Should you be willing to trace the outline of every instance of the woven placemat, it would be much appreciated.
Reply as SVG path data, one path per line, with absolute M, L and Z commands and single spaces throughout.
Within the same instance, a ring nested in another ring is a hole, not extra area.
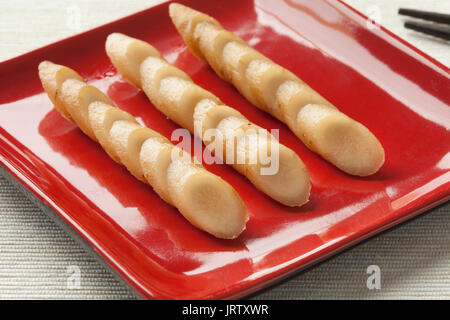
M 450 299 L 450 204 L 445 204 L 428 212 L 411 221 L 367 241 L 278 285 L 251 297 L 263 299 L 365 299 L 418 298 Z M 0 299 L 32 299 L 36 298 L 81 299 L 130 299 L 136 296 L 108 270 L 18 190 L 5 179 L 0 177 Z M 0 2 L 0 59 L 5 59 L 45 44 L 145 8 L 156 2 L 142 0 L 110 1 L 106 7 L 101 0 L 79 0 L 75 6 L 68 2 L 52 0 L 30 1 Z M 390 1 L 349 0 L 345 1 L 373 18 L 379 16 L 382 24 L 445 64 L 450 65 L 449 46 L 437 41 L 431 41 L 427 38 L 403 29 L 402 19 L 395 15 L 399 6 L 423 9 L 435 8 L 450 13 L 450 1 L 432 0 L 421 2 L 404 0 Z M 372 265 L 378 266 L 380 271 L 380 289 L 367 289 L 367 268 Z M 80 273 L 80 286 L 73 284 L 73 275 Z M 80 15 L 79 25 L 76 18 L 77 11 Z

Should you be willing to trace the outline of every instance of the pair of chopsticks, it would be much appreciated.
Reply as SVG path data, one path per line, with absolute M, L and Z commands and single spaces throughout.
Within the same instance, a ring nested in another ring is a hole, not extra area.
M 397 14 L 401 15 L 417 18 L 435 23 L 424 23 L 412 21 L 406 21 L 404 25 L 405 28 L 413 30 L 429 35 L 446 40 L 450 40 L 450 14 L 444 14 L 440 13 L 417 10 L 410 9 L 400 8 Z

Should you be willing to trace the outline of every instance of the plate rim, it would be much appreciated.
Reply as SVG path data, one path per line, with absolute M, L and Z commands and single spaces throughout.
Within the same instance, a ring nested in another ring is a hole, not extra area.
M 292 262 L 285 267 L 268 273 L 254 280 L 248 285 L 243 285 L 234 290 L 224 293 L 216 293 L 214 297 L 230 299 L 241 298 L 273 285 L 291 276 L 296 272 L 300 272 L 314 264 L 327 259 L 334 255 L 355 245 L 379 233 L 414 217 L 438 205 L 450 200 L 450 182 L 445 182 L 424 193 L 405 206 L 397 210 L 400 214 L 385 220 L 370 230 L 362 230 L 358 233 L 347 237 L 331 244 L 329 243 L 316 253 L 315 258 L 307 261 L 302 261 L 302 267 L 299 262 Z M 104 250 L 99 246 L 94 244 L 82 234 L 80 228 L 73 226 L 66 216 L 41 196 L 37 190 L 31 186 L 35 184 L 18 170 L 7 158 L 0 154 L 0 165 L 5 171 L 37 200 L 48 207 L 72 229 L 85 241 L 93 251 Z M 53 47 L 63 45 L 75 38 L 82 37 L 87 34 L 98 31 L 113 24 L 119 23 L 148 12 L 173 1 L 166 0 L 147 8 L 88 30 L 69 36 L 19 55 L 0 62 L 0 68 L 13 64 L 30 57 L 40 51 Z M 417 53 L 443 71 L 449 74 L 450 69 L 435 59 L 380 25 L 381 30 L 388 37 L 396 41 Z M 99 251 L 99 260 L 104 262 L 117 274 L 127 282 L 132 281 L 136 288 L 127 283 L 139 296 L 145 296 L 138 288 L 138 282 L 116 270 L 119 261 L 109 259 Z M 363 18 L 368 19 L 364 14 L 340 0 L 324 0 L 327 4 L 336 3 L 341 4 Z M 44 190 L 38 190 L 44 194 Z

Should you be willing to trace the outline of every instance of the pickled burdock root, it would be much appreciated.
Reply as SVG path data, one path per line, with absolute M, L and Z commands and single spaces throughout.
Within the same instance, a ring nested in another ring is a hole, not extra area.
M 172 3 L 169 7 L 169 14 L 176 28 L 192 52 L 199 58 L 207 62 L 220 77 L 234 85 L 251 103 L 282 121 L 313 151 L 317 153 L 340 169 L 350 174 L 360 176 L 367 176 L 376 173 L 385 161 L 384 149 L 378 140 L 366 127 L 342 113 L 291 72 L 278 65 L 251 47 L 243 40 L 234 34 L 224 29 L 217 20 L 207 15 L 177 3 Z
M 294 151 L 282 145 L 266 130 L 252 123 L 236 110 L 223 104 L 216 96 L 195 84 L 186 73 L 167 62 L 156 49 L 146 42 L 117 33 L 108 36 L 106 43 L 106 51 L 113 64 L 125 78 L 143 90 L 155 106 L 168 117 L 200 138 L 213 153 L 244 175 L 260 190 L 275 200 L 285 205 L 292 206 L 300 206 L 308 201 L 310 190 L 309 175 L 302 161 Z M 216 129 L 217 133 L 212 140 L 207 134 Z M 224 146 L 220 150 L 212 148 L 213 142 L 216 147 L 218 143 Z M 265 153 L 267 157 L 261 156 Z M 254 143 L 245 143 L 250 141 Z
M 200 165 L 194 163 L 190 155 L 174 145 L 166 138 L 157 132 L 140 125 L 132 115 L 117 108 L 109 98 L 99 90 L 85 83 L 79 75 L 71 69 L 45 60 L 39 66 L 39 74 L 43 87 L 59 112 L 66 118 L 77 124 L 84 133 L 99 143 L 114 160 L 122 164 L 138 179 L 151 185 L 162 199 L 176 207 L 191 224 L 219 238 L 230 239 L 236 238 L 245 228 L 248 216 L 245 205 L 235 190 L 224 180 L 208 171 Z

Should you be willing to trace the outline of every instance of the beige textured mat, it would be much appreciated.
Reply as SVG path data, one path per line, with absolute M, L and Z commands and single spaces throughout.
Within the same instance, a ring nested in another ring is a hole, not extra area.
M 268 299 L 324 299 L 341 298 L 364 299 L 421 298 L 450 299 L 450 204 L 446 204 L 341 254 L 254 297 Z M 5 179 L 0 178 L 0 299 L 11 299 L 57 298 L 64 299 L 123 299 L 134 298 L 129 290 L 113 277 L 108 271 Z M 0 59 L 6 59 L 59 39 L 110 21 L 145 8 L 156 2 L 147 0 L 114 1 L 94 0 L 64 1 L 50 0 L 32 1 L 16 0 L 0 2 Z M 422 9 L 432 9 L 450 13 L 450 0 L 415 1 L 411 0 L 348 0 L 347 2 L 366 14 L 377 16 L 378 11 L 381 24 L 398 34 L 446 65 L 450 65 L 449 45 L 438 41 L 432 41 L 425 37 L 403 29 L 402 20 L 396 13 L 399 6 Z M 381 289 L 369 290 L 366 285 L 367 275 L 366 270 L 369 265 L 379 265 L 381 274 Z M 80 270 L 80 282 L 78 290 L 70 280 L 75 271 Z

